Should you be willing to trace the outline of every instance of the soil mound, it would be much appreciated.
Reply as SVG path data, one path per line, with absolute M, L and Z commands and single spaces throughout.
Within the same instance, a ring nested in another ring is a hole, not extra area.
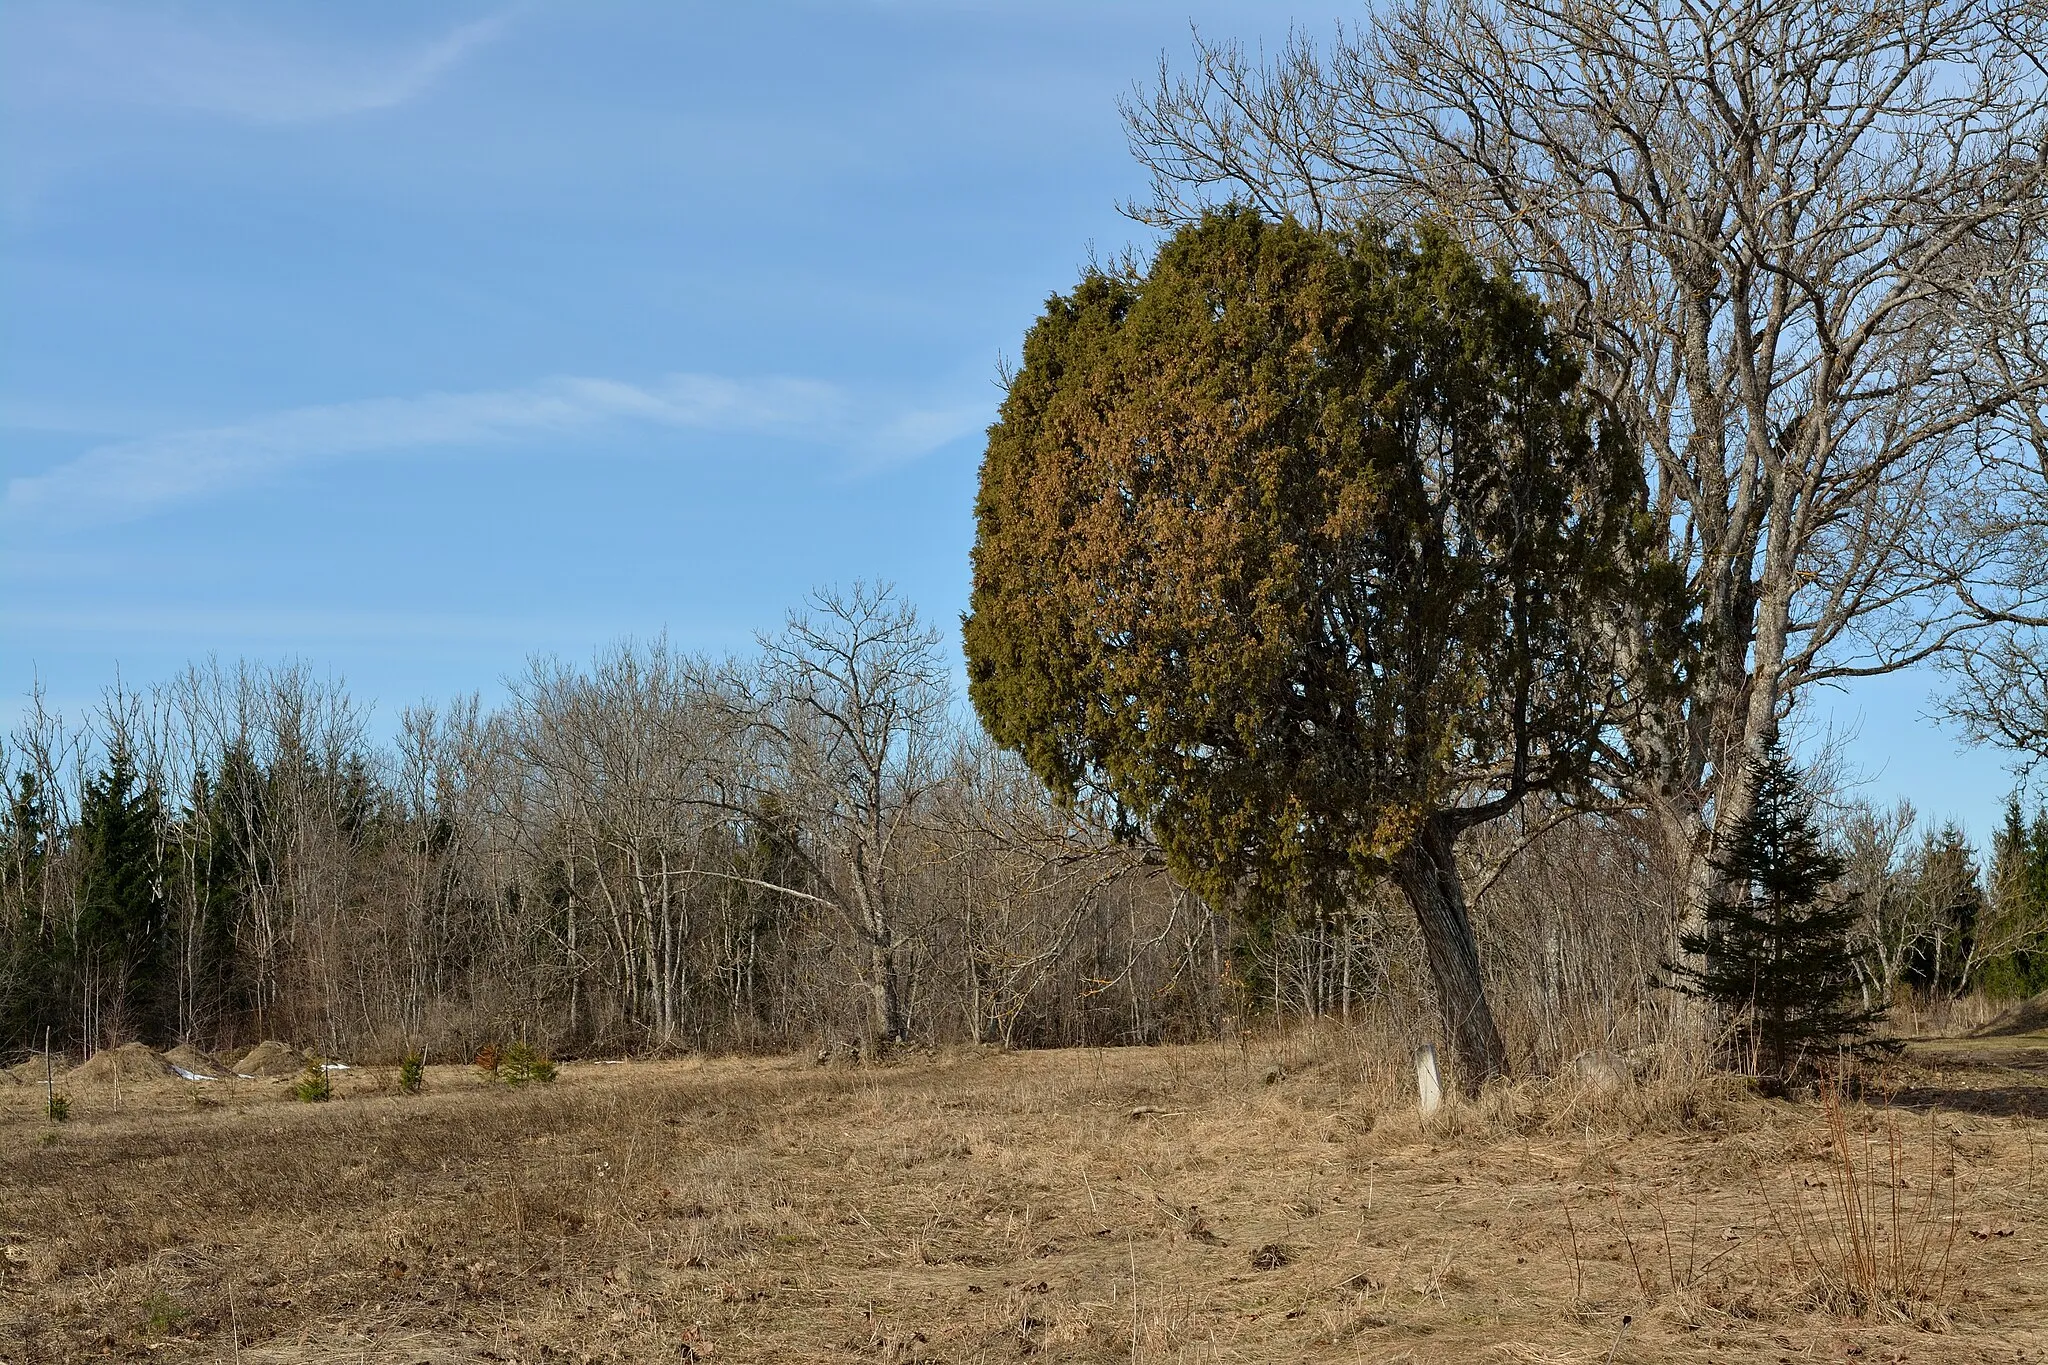
M 173 1077 L 175 1073 L 170 1064 L 159 1054 L 141 1043 L 128 1043 L 98 1053 L 70 1073 L 69 1080 L 94 1082 L 143 1081 Z
M 1978 1036 L 2010 1036 L 2048 1030 L 2048 992 L 2043 992 L 2011 1007 L 1978 1031 Z
M 182 1044 L 164 1054 L 164 1059 L 175 1068 L 196 1075 L 218 1079 L 227 1075 L 228 1069 L 221 1060 L 189 1044 Z
M 269 1077 L 294 1075 L 304 1069 L 306 1062 L 305 1054 L 284 1043 L 273 1040 L 266 1040 L 251 1049 L 234 1064 L 233 1069 L 237 1074 L 254 1077 Z
M 8 1081 L 13 1083 L 43 1085 L 47 1075 L 61 1077 L 67 1073 L 70 1065 L 68 1059 L 61 1055 L 53 1055 L 48 1064 L 40 1053 L 24 1061 L 0 1072 Z

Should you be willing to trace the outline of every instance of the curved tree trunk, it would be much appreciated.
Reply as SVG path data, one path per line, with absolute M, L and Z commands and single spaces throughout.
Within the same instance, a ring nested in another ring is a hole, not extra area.
M 1476 1095 L 1484 1081 L 1507 1075 L 1507 1054 L 1485 995 L 1476 943 L 1455 858 L 1452 835 L 1438 819 L 1426 822 L 1413 844 L 1393 860 L 1392 876 L 1417 915 L 1438 998 L 1442 1025 L 1453 1056 L 1457 1086 L 1467 1095 Z

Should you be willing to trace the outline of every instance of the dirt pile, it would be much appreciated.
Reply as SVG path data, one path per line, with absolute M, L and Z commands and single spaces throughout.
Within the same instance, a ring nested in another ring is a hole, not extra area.
M 164 1054 L 164 1059 L 175 1068 L 195 1075 L 218 1079 L 224 1077 L 229 1070 L 221 1060 L 189 1044 L 182 1044 Z
M 133 1082 L 160 1079 L 175 1076 L 174 1068 L 159 1054 L 141 1043 L 128 1043 L 115 1048 L 102 1050 L 70 1073 L 68 1079 L 83 1082 Z
M 1988 1037 L 2011 1036 L 2048 1030 L 2048 992 L 2043 992 L 2009 1008 L 1978 1031 L 1977 1036 Z
M 251 1049 L 234 1064 L 233 1069 L 238 1075 L 256 1077 L 270 1077 L 294 1075 L 303 1070 L 306 1064 L 306 1055 L 284 1043 L 273 1040 L 266 1040 Z
M 66 1074 L 70 1066 L 69 1059 L 61 1055 L 55 1055 L 47 1062 L 41 1054 L 34 1054 L 27 1060 L 0 1071 L 0 1084 L 13 1083 L 43 1085 L 47 1075 L 60 1077 Z

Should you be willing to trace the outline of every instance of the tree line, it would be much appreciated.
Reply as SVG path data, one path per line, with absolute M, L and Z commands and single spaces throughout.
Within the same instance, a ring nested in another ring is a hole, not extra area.
M 3 750 L 8 799 L 0 843 L 0 1047 L 88 1050 L 131 1039 L 221 1049 L 276 1035 L 345 1056 L 456 1055 L 519 1039 L 566 1052 L 823 1048 L 977 1040 L 1019 1046 L 1190 1041 L 1277 1018 L 1380 1016 L 1421 1037 L 1436 1015 L 1418 928 L 1397 894 L 1372 887 L 1335 913 L 1302 902 L 1273 911 L 1211 900 L 1173 875 L 1160 849 L 1058 800 L 948 702 L 941 642 L 892 594 L 867 588 L 821 595 L 746 659 L 707 660 L 655 644 L 613 647 L 582 666 L 536 660 L 498 705 L 411 706 L 381 735 L 367 707 L 307 666 L 199 665 L 147 692 L 113 689 L 89 718 L 31 711 Z M 1518 1064 L 1552 1067 L 1588 1045 L 1626 1046 L 1659 1038 L 1673 1003 L 1654 983 L 1683 895 L 1642 822 L 1620 815 L 1557 821 L 1539 802 L 1461 843 L 1488 990 Z M 1855 901 L 1854 967 L 1873 995 L 2034 990 L 2048 974 L 2048 811 L 2025 820 L 2015 800 L 1984 879 L 1958 833 L 1917 831 L 1910 810 L 1851 806 L 1831 824 Z

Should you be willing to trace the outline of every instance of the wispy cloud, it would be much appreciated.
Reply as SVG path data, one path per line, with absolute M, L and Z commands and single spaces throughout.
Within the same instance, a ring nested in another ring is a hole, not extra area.
M 103 445 L 41 473 L 9 480 L 3 505 L 6 521 L 62 528 L 135 519 L 164 507 L 274 478 L 294 468 L 352 458 L 508 443 L 632 423 L 708 431 L 783 436 L 838 451 L 859 473 L 918 457 L 976 429 L 986 413 L 966 405 L 882 410 L 833 384 L 790 378 L 744 379 L 685 373 L 646 386 L 606 379 L 565 377 L 518 389 L 374 399 L 286 410 L 227 425 L 167 433 Z
M 288 39 L 274 33 L 219 23 L 204 24 L 157 7 L 47 4 L 15 12 L 7 26 L 10 54 L 4 68 L 15 97 L 132 104 L 197 111 L 264 122 L 301 122 L 389 108 L 416 98 L 470 53 L 497 37 L 508 24 L 505 13 L 457 26 L 437 36 L 401 46 L 372 48 Z

